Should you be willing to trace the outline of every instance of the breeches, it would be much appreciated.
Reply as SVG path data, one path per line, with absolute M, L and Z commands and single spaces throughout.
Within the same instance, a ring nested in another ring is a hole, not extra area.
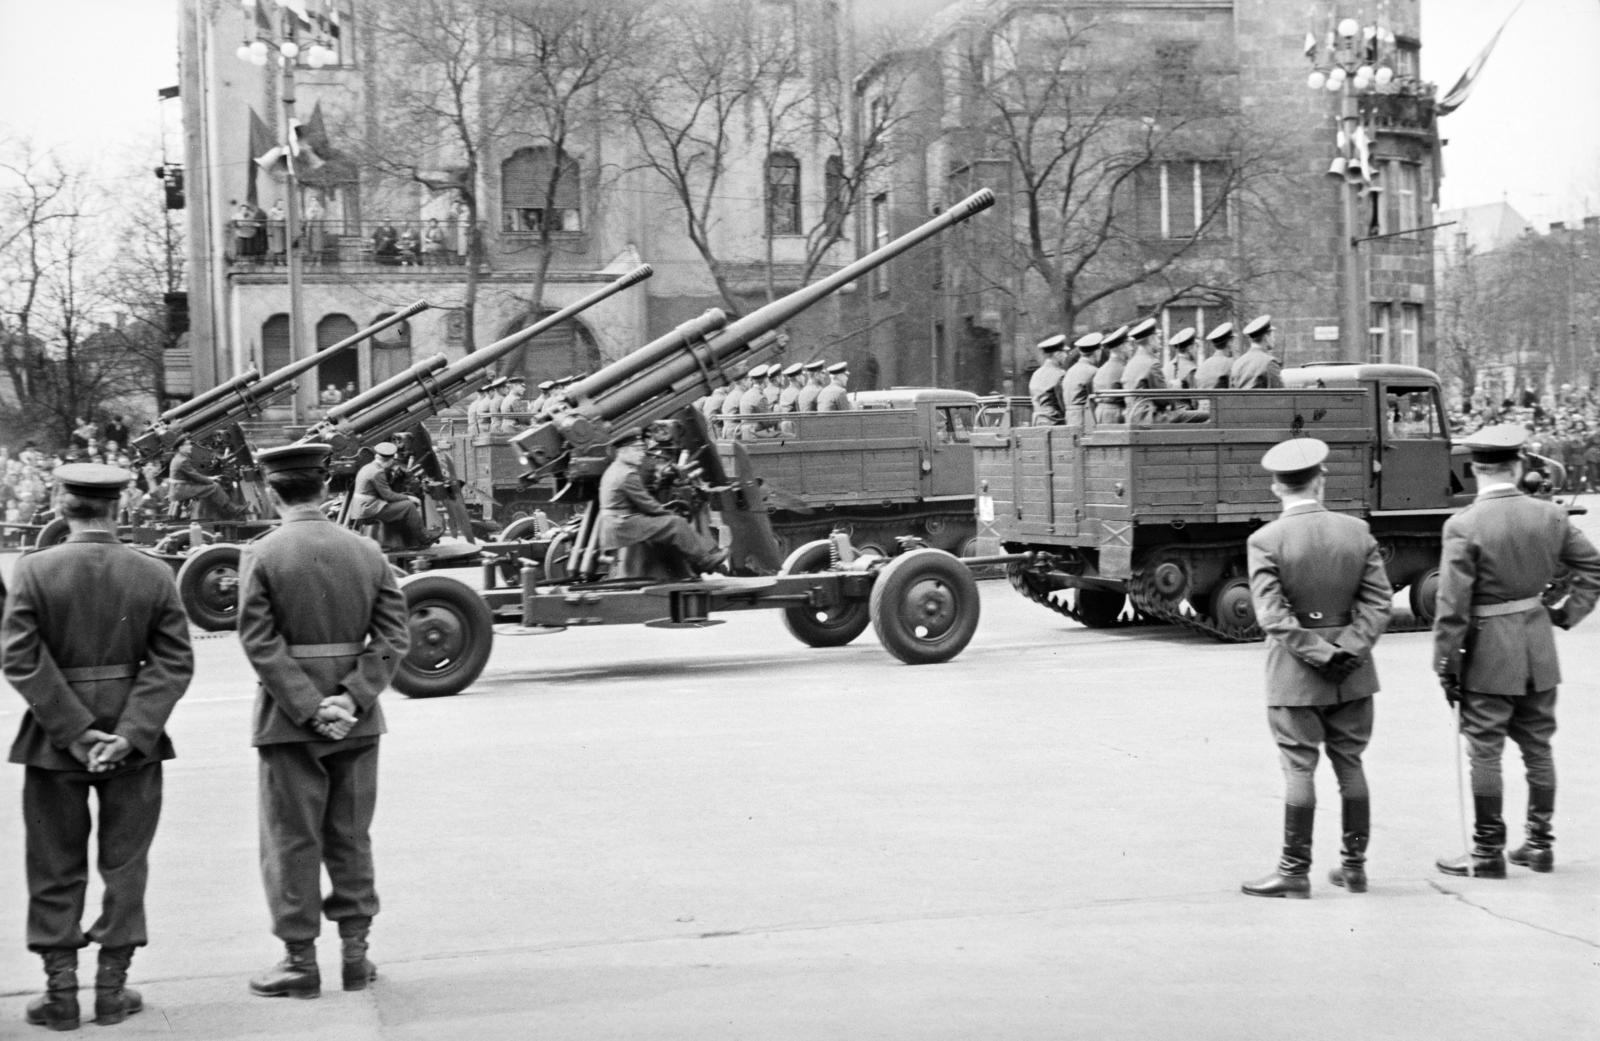
M 1314 775 L 1321 749 L 1325 749 L 1344 799 L 1368 798 L 1368 790 L 1361 759 L 1371 735 L 1374 716 L 1374 698 L 1368 697 L 1335 705 L 1319 706 L 1273 706 L 1268 709 L 1269 728 L 1278 746 L 1286 783 L 1286 800 L 1289 805 L 1310 807 L 1316 805 Z
M 141 946 L 148 943 L 144 901 L 148 872 L 148 855 L 158 824 L 162 801 L 162 766 L 158 761 L 122 773 L 94 774 L 27 767 L 23 790 L 23 811 L 26 830 L 25 855 L 29 902 L 26 944 L 34 951 L 50 948 L 83 948 L 90 940 L 108 947 Z M 98 804 L 97 867 L 104 886 L 100 916 L 85 934 L 81 927 L 88 876 L 88 848 L 92 822 L 88 796 L 92 788 Z
M 321 913 L 333 921 L 376 915 L 378 908 L 370 834 L 377 793 L 378 742 L 349 747 L 309 742 L 259 746 L 260 857 L 263 880 L 275 935 L 286 942 L 314 939 L 319 933 Z M 324 900 L 321 890 L 321 871 L 326 866 L 332 889 Z
M 1466 693 L 1461 702 L 1461 729 L 1467 740 L 1473 793 L 1479 796 L 1498 796 L 1502 794 L 1501 760 L 1507 735 L 1517 744 L 1523 759 L 1529 787 L 1556 788 L 1556 776 L 1551 745 L 1556 729 L 1556 690 L 1552 689 L 1518 696 Z
M 407 499 L 403 500 L 386 502 L 375 515 L 366 519 L 377 520 L 388 525 L 397 525 L 401 527 L 410 543 L 414 544 L 420 541 L 423 533 L 423 527 L 421 510 L 415 502 Z
M 691 563 L 698 563 L 716 548 L 713 541 L 697 532 L 684 520 L 673 513 L 650 516 L 634 515 L 611 522 L 611 518 L 602 518 L 601 536 L 603 548 L 614 549 L 641 543 L 670 547 Z

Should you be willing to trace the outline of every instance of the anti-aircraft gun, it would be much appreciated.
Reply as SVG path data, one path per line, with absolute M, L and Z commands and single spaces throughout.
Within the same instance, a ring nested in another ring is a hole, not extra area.
M 469 562 L 476 558 L 476 536 L 460 500 L 454 475 L 433 448 L 423 422 L 490 381 L 494 364 L 524 343 L 615 294 L 652 276 L 651 267 L 643 264 L 541 320 L 451 363 L 444 354 L 435 354 L 332 409 L 296 443 L 327 442 L 335 448 L 331 467 L 335 475 L 348 478 L 373 457 L 373 446 L 392 439 L 405 442 L 409 473 L 421 481 L 427 510 L 467 542 L 420 548 L 388 547 L 391 561 L 420 569 Z M 237 544 L 217 542 L 191 554 L 179 571 L 178 583 L 191 619 L 208 630 L 232 629 L 236 623 L 235 585 L 241 550 Z M 355 486 L 350 479 L 337 515 L 339 522 L 347 521 Z
M 566 401 L 512 440 L 529 467 L 527 478 L 557 480 L 561 496 L 581 503 L 580 515 L 537 553 L 516 542 L 484 544 L 481 592 L 444 574 L 412 575 L 402 582 L 410 616 L 411 650 L 393 682 L 410 697 L 458 694 L 477 678 L 488 659 L 497 622 L 501 631 L 550 632 L 571 626 L 632 623 L 691 629 L 719 623 L 710 614 L 734 610 L 781 609 L 790 632 L 810 647 L 843 646 L 873 624 L 884 647 L 907 664 L 942 662 L 961 652 L 976 630 L 979 608 L 977 586 L 966 564 L 1001 562 L 980 557 L 965 562 L 948 553 L 903 542 L 894 556 L 857 552 L 843 533 L 801 546 L 782 561 L 766 515 L 765 490 L 742 450 L 734 450 L 734 474 L 725 473 L 715 439 L 694 401 L 731 381 L 742 369 L 784 349 L 781 326 L 831 293 L 994 203 L 993 193 L 984 189 L 921 226 L 822 279 L 731 322 L 717 309 L 707 312 L 566 389 Z M 617 435 L 635 430 L 644 433 L 656 471 L 654 492 L 702 532 L 711 532 L 713 512 L 727 532 L 731 564 L 738 576 L 702 578 L 638 545 L 608 553 L 599 544 L 598 483 Z

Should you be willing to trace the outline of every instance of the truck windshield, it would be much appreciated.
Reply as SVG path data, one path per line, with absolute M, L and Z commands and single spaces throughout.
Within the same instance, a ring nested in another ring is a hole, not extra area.
M 1388 437 L 1392 440 L 1414 440 L 1443 439 L 1445 435 L 1436 392 L 1434 387 L 1411 388 L 1392 386 L 1386 389 L 1386 410 Z

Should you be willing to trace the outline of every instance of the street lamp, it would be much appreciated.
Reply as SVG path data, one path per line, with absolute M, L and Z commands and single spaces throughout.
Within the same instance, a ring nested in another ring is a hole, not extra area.
M 281 73 L 280 99 L 283 111 L 280 142 L 283 155 L 286 204 L 284 245 L 288 270 L 290 350 L 291 362 L 307 356 L 302 326 L 302 260 L 299 248 L 301 237 L 301 207 L 296 164 L 299 153 L 294 112 L 295 98 L 295 70 L 301 59 L 314 69 L 337 61 L 337 54 L 331 46 L 325 20 L 307 21 L 293 6 L 280 0 L 239 0 L 245 24 L 244 40 L 235 52 L 239 60 L 264 68 L 275 57 Z M 292 405 L 292 422 L 300 422 L 302 403 L 298 394 Z
M 1360 361 L 1366 354 L 1359 337 L 1368 325 L 1365 276 L 1360 250 L 1363 227 L 1357 216 L 1362 202 L 1369 193 L 1381 190 L 1372 182 L 1377 175 L 1370 153 L 1373 140 L 1363 120 L 1359 98 L 1365 95 L 1394 92 L 1395 69 L 1384 58 L 1394 50 L 1395 34 L 1379 23 L 1363 26 L 1354 18 L 1337 19 L 1332 3 L 1328 9 L 1328 27 L 1320 47 L 1314 27 L 1307 35 L 1306 54 L 1314 66 L 1306 81 L 1307 88 L 1338 96 L 1338 130 L 1336 140 L 1340 152 L 1327 172 L 1338 179 L 1342 214 L 1341 272 L 1343 281 L 1341 331 L 1345 361 Z

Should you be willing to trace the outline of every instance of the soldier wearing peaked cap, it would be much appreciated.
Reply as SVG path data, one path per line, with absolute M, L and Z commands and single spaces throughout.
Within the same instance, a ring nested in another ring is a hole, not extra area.
M 373 459 L 359 469 L 356 475 L 349 519 L 354 522 L 375 521 L 398 528 L 407 547 L 419 547 L 428 544 L 420 498 L 398 491 L 395 486 L 404 469 L 395 444 L 384 441 L 375 446 Z
M 1282 855 L 1274 873 L 1242 885 L 1245 894 L 1264 897 L 1308 898 L 1316 797 L 1313 777 L 1320 753 L 1327 753 L 1340 788 L 1342 829 L 1341 866 L 1329 873 L 1330 882 L 1354 892 L 1366 891 L 1365 857 L 1370 831 L 1370 796 L 1361 760 L 1372 731 L 1373 697 L 1380 685 L 1370 653 L 1388 622 L 1392 592 L 1376 540 L 1362 520 L 1325 509 L 1322 503 L 1328 445 L 1314 438 L 1295 438 L 1276 445 L 1263 456 L 1262 467 L 1273 474 L 1272 490 L 1282 503 L 1282 515 L 1250 535 L 1247 546 L 1250 587 L 1256 617 L 1267 638 L 1266 682 L 1269 726 L 1279 750 L 1286 786 Z
M 639 429 L 628 429 L 612 440 L 613 458 L 602 475 L 599 492 L 599 537 L 602 548 L 612 550 L 647 543 L 670 549 L 701 573 L 719 570 L 727 558 L 727 550 L 719 548 L 715 540 L 697 530 L 681 517 L 669 510 L 650 493 L 640 472 L 646 458 L 646 449 Z
M 1282 387 L 1281 362 L 1273 353 L 1273 333 L 1270 315 L 1261 315 L 1245 326 L 1244 334 L 1251 342 L 1250 348 L 1233 362 L 1230 372 L 1229 386 L 1242 389 Z
M 524 412 L 527 406 L 526 393 L 526 379 L 521 375 L 507 376 L 503 394 L 495 418 L 494 430 L 498 432 L 511 432 L 517 429 L 520 421 L 516 415 Z
M 825 370 L 827 363 L 820 358 L 806 363 L 803 367 L 803 377 L 806 381 L 800 390 L 796 403 L 797 411 L 803 412 L 816 411 L 816 401 L 822 389 L 828 381 Z
M 1553 627 L 1570 628 L 1590 613 L 1600 592 L 1600 555 L 1559 505 L 1531 497 L 1521 490 L 1522 449 L 1529 432 L 1516 424 L 1503 424 L 1482 429 L 1466 440 L 1479 486 L 1474 504 L 1451 517 L 1444 526 L 1434 627 L 1435 667 L 1448 700 L 1459 707 L 1459 726 L 1468 746 L 1475 822 L 1471 850 L 1459 858 L 1441 858 L 1436 865 L 1445 874 L 1501 878 L 1506 874 L 1501 759 L 1507 736 L 1519 746 L 1529 790 L 1524 845 L 1510 854 L 1511 862 L 1542 873 L 1553 869 L 1553 819 L 1556 782 L 1551 741 L 1556 728 L 1555 706 L 1560 674 Z M 1547 607 L 1547 591 L 1564 573 L 1566 596 Z
M 1199 365 L 1195 377 L 1196 389 L 1215 389 L 1229 387 L 1233 362 L 1230 347 L 1233 337 L 1232 323 L 1224 322 L 1211 330 L 1205 337 L 1211 352 Z
M 1062 381 L 1066 373 L 1061 363 L 1061 357 L 1066 345 L 1066 336 L 1057 333 L 1036 345 L 1042 356 L 1041 364 L 1029 378 L 1029 391 L 1033 406 L 1032 425 L 1052 425 L 1062 423 L 1065 418 L 1062 394 Z
M 1103 338 L 1099 332 L 1090 332 L 1079 338 L 1073 343 L 1079 357 L 1067 371 L 1062 382 L 1062 394 L 1067 418 L 1082 420 L 1088 418 L 1085 413 L 1089 404 L 1093 383 L 1102 355 L 1101 346 Z
M 769 365 L 758 365 L 749 370 L 748 376 L 750 385 L 741 395 L 739 410 L 741 416 L 771 412 L 771 402 L 768 396 L 766 380 L 769 372 Z M 738 436 L 743 440 L 753 440 L 758 436 L 763 425 L 747 419 L 740 422 Z
M 1124 390 L 1164 389 L 1166 385 L 1159 359 L 1150 349 L 1150 340 L 1158 325 L 1153 318 L 1146 318 L 1135 324 L 1129 331 L 1128 335 L 1132 348 L 1122 373 L 1121 384 Z M 1126 405 L 1130 422 L 1146 422 L 1153 418 L 1156 404 L 1147 398 L 1132 398 Z
M 302 444 L 264 451 L 257 456 L 282 525 L 244 548 L 240 565 L 238 638 L 258 679 L 252 744 L 257 748 L 262 875 L 274 935 L 286 945 L 284 961 L 250 980 L 250 991 L 260 996 L 316 997 L 322 985 L 314 947 L 323 914 L 336 923 L 342 943 L 341 977 L 344 990 L 362 990 L 377 974 L 367 955 L 370 922 L 379 909 L 369 831 L 375 809 L 380 734 L 386 729 L 379 698 L 408 650 L 407 611 L 390 565 L 374 543 L 330 521 L 319 508 L 326 491 L 329 445 Z M 325 868 L 332 888 L 325 896 L 320 883 Z
M 134 949 L 148 942 L 144 903 L 149 855 L 161 811 L 164 761 L 175 755 L 164 728 L 194 671 L 187 624 L 170 569 L 117 540 L 115 516 L 119 496 L 134 475 L 102 463 L 57 466 L 55 506 L 72 531 L 65 542 L 17 559 L 0 634 L 5 677 L 27 703 L 9 758 L 25 768 L 22 795 L 28 893 L 27 946 L 44 960 L 48 990 L 26 1009 L 27 1022 L 63 1031 L 79 1026 L 77 951 L 91 943 L 100 944 L 94 1011 L 101 1025 L 114 1023 L 142 1008 L 141 997 L 124 984 Z M 86 933 L 83 927 L 91 826 L 98 827 L 98 867 L 104 887 L 101 912 Z M 90 791 L 95 794 L 98 821 L 91 820 Z
M 803 363 L 795 362 L 782 369 L 779 375 L 784 383 L 776 403 L 774 410 L 781 413 L 789 413 L 797 411 L 798 401 L 801 390 L 800 381 L 803 370 Z
M 1105 335 L 1102 341 L 1102 361 L 1094 377 L 1093 386 L 1095 393 L 1099 394 L 1122 389 L 1124 372 L 1129 354 L 1127 339 L 1129 330 L 1127 326 L 1122 326 Z M 1107 397 L 1097 401 L 1094 418 L 1097 424 L 1121 423 L 1125 415 L 1121 398 Z
M 849 373 L 848 363 L 840 361 L 826 367 L 825 371 L 830 380 L 822 389 L 817 398 L 817 408 L 818 412 L 852 410 L 853 406 L 846 390 Z
M 1172 387 L 1187 389 L 1194 387 L 1197 367 L 1193 354 L 1193 349 L 1196 339 L 1196 330 L 1188 326 L 1171 337 L 1168 342 L 1168 346 L 1172 353 L 1167 372 L 1167 384 Z
M 749 370 L 736 377 L 730 386 L 721 408 L 721 423 L 718 435 L 726 440 L 738 436 L 741 405 L 745 393 L 751 389 L 753 370 Z

